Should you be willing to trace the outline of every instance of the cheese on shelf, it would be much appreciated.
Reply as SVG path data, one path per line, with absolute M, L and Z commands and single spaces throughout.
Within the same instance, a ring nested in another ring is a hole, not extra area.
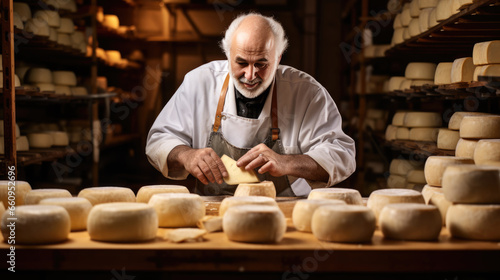
M 475 68 L 475 66 L 473 62 L 472 57 L 465 57 L 463 58 L 459 58 L 454 60 L 452 67 L 451 74 L 451 83 L 467 82 L 466 83 L 473 81 L 473 76 Z
M 443 193 L 443 189 L 441 187 L 437 187 L 426 184 L 423 188 L 421 192 L 423 197 L 426 204 L 429 204 L 429 202 L 431 198 L 434 193 Z
M 273 182 L 271 181 L 262 181 L 264 182 L 254 183 L 240 183 L 237 187 L 234 193 L 234 196 L 264 196 L 274 198 L 276 198 L 276 190 Z
M 14 10 L 13 15 L 13 23 L 14 27 L 19 29 L 22 30 L 24 29 L 24 24 L 22 20 L 20 15 L 16 12 Z
M 488 113 L 478 112 L 465 112 L 459 111 L 461 112 L 454 112 L 449 121 L 448 128 L 452 130 L 459 130 L 462 121 L 465 116 L 478 116 L 489 115 Z
M 476 66 L 473 76 L 473 81 L 477 81 L 479 80 L 478 78 L 479 76 L 496 77 L 500 76 L 500 64 L 491 64 L 487 65 L 484 65 Z
M 369 195 L 367 203 L 367 207 L 373 210 L 374 213 L 377 220 L 382 210 L 386 205 L 394 203 L 425 203 L 424 199 L 422 195 L 419 191 L 408 189 L 379 189 L 374 191 Z
M 460 137 L 459 131 L 444 128 L 440 128 L 438 133 L 437 142 L 437 147 L 438 149 L 449 150 L 455 150 Z
M 54 71 L 52 72 L 53 78 L 53 83 L 56 85 L 77 86 L 77 78 L 74 72 L 70 71 Z
M 405 116 L 407 112 L 408 111 L 397 111 L 394 115 L 392 119 L 392 125 L 399 126 L 403 126 Z
M 410 79 L 406 79 L 401 83 L 400 87 L 400 91 L 401 89 L 402 91 L 410 89 L 413 81 Z
M 440 114 L 436 112 L 407 112 L 404 117 L 403 126 L 412 128 L 415 127 L 424 127 L 428 128 L 437 127 L 441 127 L 442 123 L 442 119 L 441 114 Z
M 425 8 L 420 11 L 420 16 L 419 14 L 418 20 L 420 31 L 421 33 L 426 32 L 429 28 L 429 18 L 433 8 Z
M 50 27 L 59 27 L 61 23 L 59 14 L 57 11 L 49 10 L 39 10 L 34 13 L 33 18 L 39 18 L 47 22 Z
M 417 0 L 415 1 L 411 1 L 410 4 L 410 16 L 413 18 L 418 18 L 420 13 L 419 1 Z
M 400 13 L 396 14 L 396 15 L 394 19 L 393 26 L 394 29 L 400 28 L 404 27 L 402 26 L 401 17 L 401 13 Z
M 442 219 L 442 223 L 444 227 L 446 223 L 446 216 L 448 208 L 452 205 L 452 203 L 446 199 L 443 192 L 433 192 L 429 200 L 428 204 L 436 206 L 439 210 Z
M 477 165 L 486 165 L 490 162 L 496 162 L 500 161 L 500 139 L 482 139 L 477 142 L 477 144 L 475 148 L 473 157 L 474 161 Z
M 388 141 L 396 140 L 397 138 L 396 136 L 398 127 L 394 125 L 388 125 L 385 132 L 385 140 Z
M 438 4 L 439 0 L 417 0 L 419 4 L 419 8 L 421 9 L 430 8 L 436 7 Z
M 439 24 L 439 22 L 437 20 L 437 13 L 436 8 L 433 8 L 429 15 L 429 21 L 428 28 L 430 29 L 435 26 Z
M 392 40 L 391 44 L 394 45 L 396 45 L 404 42 L 404 38 L 403 36 L 405 28 L 395 28 L 394 31 Z
M 4 206 L 9 207 L 9 189 L 15 193 L 15 197 L 13 198 L 15 202 L 15 206 L 25 205 L 25 194 L 32 190 L 31 185 L 26 181 L 18 181 L 0 180 L 0 201 L 3 202 Z
M 70 86 L 60 85 L 55 85 L 55 93 L 60 95 L 69 96 L 71 95 L 71 90 Z
M 62 33 L 58 33 L 57 36 L 57 43 L 64 46 L 71 46 L 71 38 L 69 34 Z
M 25 80 L 29 83 L 53 83 L 52 73 L 50 69 L 37 67 L 33 67 L 28 70 L 27 69 Z
M 405 3 L 405 4 L 403 7 L 401 14 L 401 23 L 403 27 L 408 27 L 412 18 L 410 12 L 410 5 L 409 3 Z
M 474 151 L 476 146 L 479 139 L 466 139 L 460 138 L 457 144 L 455 151 L 455 156 L 460 157 L 472 159 L 474 158 Z
M 103 187 L 91 187 L 82 189 L 78 194 L 78 197 L 82 197 L 88 199 L 94 206 L 100 204 L 104 203 L 117 202 L 136 202 L 135 193 L 129 188 L 123 187 L 105 186 Z
M 397 127 L 396 132 L 396 140 L 409 140 L 410 129 L 406 127 Z
M 434 83 L 437 85 L 441 85 L 450 84 L 451 82 L 451 74 L 452 70 L 453 62 L 442 62 L 437 65 L 434 78 Z
M 24 27 L 25 32 L 30 32 L 36 35 L 44 37 L 49 37 L 50 35 L 50 29 L 49 25 L 45 20 L 38 18 L 32 18 L 25 22 Z
M 139 202 L 148 203 L 151 198 L 154 194 L 161 193 L 189 193 L 189 191 L 187 187 L 179 185 L 150 185 L 146 186 L 142 186 L 138 191 L 136 197 L 136 201 Z
M 407 79 L 428 80 L 432 80 L 434 79 L 435 71 L 437 66 L 435 63 L 421 62 L 410 62 L 406 67 L 405 72 L 405 76 Z
M 423 168 L 423 163 L 419 161 L 399 158 L 394 158 L 396 159 L 392 159 L 390 164 L 389 169 L 390 174 L 394 174 L 399 175 L 406 176 L 410 171 Z
M 443 21 L 447 19 L 451 16 L 453 15 L 452 8 L 452 0 L 440 0 L 435 9 L 436 9 L 436 18 L 438 22 Z
M 308 196 L 308 199 L 335 199 L 342 200 L 348 204 L 363 205 L 362 198 L 360 192 L 355 189 L 331 187 L 333 188 L 320 188 L 311 190 Z
M 416 141 L 421 141 L 436 142 L 438 137 L 439 129 L 440 128 L 438 128 L 416 127 L 418 128 L 411 128 L 409 132 L 409 140 Z
M 419 21 L 419 19 L 418 17 L 414 17 L 410 22 L 408 29 L 408 30 L 410 37 L 418 36 L 421 32 Z
M 32 14 L 30 6 L 27 3 L 14 1 L 13 4 L 13 11 L 17 13 L 20 17 L 23 22 L 25 22 L 32 18 Z
M 29 205 L 37 204 L 42 200 L 48 198 L 67 198 L 72 197 L 71 193 L 67 190 L 65 189 L 47 188 L 45 189 L 34 189 L 29 191 L 25 194 L 24 203 L 24 204 Z
M 500 138 L 500 115 L 486 115 L 482 116 L 464 116 L 461 122 L 460 127 L 460 138 L 481 139 L 493 139 Z
M 55 146 L 68 146 L 69 144 L 69 137 L 67 133 L 68 132 L 60 131 L 47 131 L 48 134 L 51 135 L 52 139 L 52 145 Z
M 466 164 L 473 164 L 474 162 L 472 159 L 453 156 L 429 156 L 426 161 L 424 169 L 425 176 L 427 183 L 432 186 L 442 186 L 442 177 L 444 172 L 447 167 L 451 165 Z
M 403 39 L 406 40 L 410 39 L 411 38 L 409 30 L 409 25 L 408 27 L 404 27 L 403 32 Z
M 424 171 L 423 169 L 414 169 L 408 171 L 406 177 L 407 182 L 411 183 L 422 184 L 426 184 L 425 176 Z
M 392 91 L 399 90 L 401 87 L 401 83 L 406 80 L 406 78 L 401 76 L 394 76 L 389 79 L 388 90 L 392 92 Z
M 221 159 L 229 175 L 223 179 L 229 185 L 237 185 L 243 183 L 256 183 L 260 181 L 253 170 L 246 170 L 242 167 L 238 167 L 235 160 L 226 155 L 222 155 Z
M 446 225 L 452 237 L 467 239 L 477 240 L 496 241 L 500 240 L 500 205 L 459 204 L 449 206 L 446 218 Z
M 47 198 L 43 199 L 38 203 L 41 205 L 56 205 L 61 206 L 69 213 L 71 227 L 71 231 L 77 231 L 86 230 L 87 226 L 87 219 L 90 211 L 93 205 L 85 198 L 73 197 L 64 198 Z
M 448 166 L 443 173 L 442 186 L 445 198 L 449 201 L 457 204 L 461 203 L 468 204 L 500 204 L 500 169 L 493 167 L 482 167 L 471 164 L 465 165 L 456 165 Z
M 58 29 L 58 33 L 67 34 L 71 34 L 75 31 L 75 27 L 72 19 L 71 18 L 61 17 L 60 20 L 60 25 Z
M 303 199 L 297 201 L 293 209 L 292 216 L 292 221 L 295 228 L 299 231 L 306 232 L 310 232 L 312 231 L 311 227 L 311 223 L 312 217 L 316 209 L 321 206 L 326 205 L 342 204 L 346 204 L 344 200 L 330 199 Z
M 219 216 L 223 216 L 227 210 L 231 207 L 239 205 L 248 205 L 250 204 L 272 206 L 278 207 L 278 205 L 275 199 L 269 197 L 263 196 L 246 196 L 236 197 L 232 196 L 234 197 L 228 197 L 223 199 L 219 207 Z
M 154 208 L 158 216 L 158 223 L 159 227 L 195 227 L 198 221 L 205 216 L 206 208 L 204 201 L 199 195 L 190 193 L 159 193 L 152 196 L 148 203 L 150 205 Z
M 473 63 L 476 65 L 482 65 L 500 63 L 500 40 L 491 41 L 476 43 L 473 48 Z

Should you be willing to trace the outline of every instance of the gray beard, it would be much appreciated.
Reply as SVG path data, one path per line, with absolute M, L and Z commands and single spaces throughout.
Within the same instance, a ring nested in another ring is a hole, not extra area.
M 251 90 L 246 89 L 246 87 L 240 82 L 238 77 L 235 77 L 231 69 L 229 71 L 231 76 L 234 80 L 234 84 L 236 88 L 244 97 L 249 98 L 255 98 L 262 94 L 271 84 L 274 79 L 274 76 L 269 78 L 267 81 L 265 80 L 258 86 L 255 89 Z M 277 68 L 277 64 L 275 68 L 272 72 L 276 72 Z

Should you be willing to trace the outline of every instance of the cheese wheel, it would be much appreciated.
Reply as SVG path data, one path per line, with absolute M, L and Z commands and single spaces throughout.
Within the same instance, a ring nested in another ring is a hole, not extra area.
M 53 78 L 53 83 L 56 85 L 77 86 L 77 79 L 75 73 L 71 71 L 54 71 L 52 72 Z
M 22 30 L 24 29 L 24 24 L 22 20 L 20 15 L 16 12 L 14 10 L 13 15 L 13 22 L 14 28 L 16 28 Z
M 379 217 L 379 222 L 381 230 L 385 238 L 401 240 L 427 241 L 431 240 L 435 240 L 438 238 L 442 228 L 442 217 L 437 207 L 433 205 L 428 205 L 416 203 L 397 203 L 386 205 L 382 210 Z
M 278 205 L 275 199 L 271 198 L 272 197 L 260 196 L 243 196 L 239 197 L 233 196 L 235 197 L 228 197 L 223 199 L 219 207 L 219 216 L 224 216 L 225 212 L 231 207 L 239 205 L 247 205 L 251 204 L 260 205 L 273 206 L 277 207 Z
M 436 18 L 438 22 L 441 21 L 443 21 L 447 19 L 453 14 L 452 11 L 452 0 L 440 0 L 435 9 L 436 9 Z
M 110 242 L 142 242 L 152 240 L 156 238 L 158 227 L 158 218 L 154 208 L 148 204 L 131 202 L 118 202 L 114 203 L 105 203 L 93 206 L 88 216 L 87 227 L 88 234 L 92 240 Z
M 34 13 L 33 18 L 39 18 L 47 22 L 50 27 L 59 27 L 60 25 L 60 17 L 58 12 L 57 11 L 49 10 L 39 10 Z
M 423 163 L 418 161 L 399 158 L 394 158 L 396 159 L 392 159 L 390 164 L 389 169 L 390 174 L 393 174 L 405 176 L 411 171 L 417 169 L 422 169 L 423 167 Z
M 409 170 L 406 176 L 406 178 L 407 182 L 411 183 L 422 184 L 426 184 L 425 176 L 424 171 L 423 169 L 412 169 L 414 170 Z
M 65 10 L 69 11 L 73 13 L 77 12 L 77 6 L 75 0 L 65 0 L 61 2 L 60 7 L 61 10 Z
M 135 193 L 129 188 L 123 187 L 119 187 L 107 186 L 105 187 L 91 187 L 82 189 L 78 194 L 78 197 L 82 197 L 88 199 L 94 206 L 100 204 L 104 203 L 117 202 L 136 202 Z
M 420 14 L 420 9 L 419 5 L 418 0 L 414 1 L 411 1 L 410 4 L 410 16 L 413 18 L 418 18 Z
M 403 39 L 406 40 L 407 40 L 411 38 L 409 31 L 409 27 L 405 27 L 403 30 Z
M 421 9 L 430 8 L 436 7 L 438 4 L 439 0 L 417 0 L 419 5 L 420 10 Z
M 15 244 L 44 244 L 59 243 L 67 240 L 70 232 L 70 218 L 68 213 L 63 207 L 54 205 L 22 205 L 15 208 L 15 229 L 9 227 L 7 226 L 13 221 L 7 219 L 14 217 L 7 214 L 10 212 L 5 212 L 2 217 L 1 228 L 4 240 L 8 240 L 12 230 L 15 230 Z
M 16 139 L 16 150 L 19 151 L 28 151 L 29 149 L 29 142 L 27 136 L 21 136 Z
M 461 122 L 460 127 L 460 138 L 483 139 L 489 139 L 500 138 L 500 115 L 486 115 L 482 116 L 464 116 Z
M 500 63 L 500 40 L 496 40 L 492 41 L 488 41 L 484 42 L 476 43 L 473 48 L 473 52 L 472 56 L 474 65 L 480 65 L 493 64 Z
M 405 76 L 407 79 L 428 80 L 433 80 L 435 75 L 435 71 L 437 66 L 435 63 L 423 62 L 410 62 L 406 67 L 405 72 Z
M 370 242 L 376 227 L 374 212 L 367 207 L 362 205 L 323 205 L 314 211 L 311 222 L 311 227 L 313 235 L 318 239 L 322 241 L 349 243 L 361 243 Z
M 485 165 L 489 162 L 496 162 L 500 161 L 500 139 L 482 139 L 478 141 L 476 146 L 474 150 L 474 154 L 473 158 L 475 163 L 478 165 Z
M 223 230 L 228 239 L 232 241 L 255 243 L 277 243 L 282 240 L 286 231 L 286 220 L 284 215 L 279 208 L 273 206 L 253 205 L 240 205 L 231 207 L 225 212 L 223 219 Z
M 70 96 L 71 94 L 71 90 L 70 86 L 60 85 L 55 85 L 55 93 L 59 95 Z
M 417 128 L 411 128 L 409 132 L 409 140 L 416 141 L 421 141 L 436 142 L 438 137 L 439 129 L 437 128 L 433 128 L 419 127 Z
M 73 197 L 69 197 L 67 198 L 47 198 L 43 199 L 38 203 L 41 205 L 58 205 L 63 207 L 69 214 L 71 227 L 71 231 L 77 231 L 86 230 L 87 226 L 87 219 L 90 211 L 93 205 L 85 198 Z
M 448 208 L 452 205 L 452 203 L 446 199 L 443 192 L 433 192 L 430 197 L 428 204 L 433 205 L 437 207 L 440 213 L 442 221 L 442 225 L 445 226 L 446 224 L 446 216 Z
M 398 127 L 393 125 L 388 125 L 385 132 L 385 137 L 386 141 L 392 141 L 397 139 L 396 134 L 397 136 L 397 131 Z
M 401 23 L 403 27 L 408 27 L 412 18 L 410 12 L 410 3 L 405 3 L 401 12 Z
M 399 44 L 404 42 L 404 38 L 403 36 L 405 28 L 396 28 L 393 33 L 392 44 L 393 45 Z
M 433 8 L 429 15 L 429 20 L 428 29 L 430 29 L 438 25 L 440 23 L 437 20 L 437 9 L 435 8 Z
M 399 126 L 403 126 L 404 120 L 405 114 L 406 116 L 407 111 L 397 111 L 394 115 L 392 119 L 392 125 Z
M 67 34 L 72 34 L 75 30 L 75 28 L 73 20 L 70 18 L 63 17 L 61 18 L 60 19 L 60 25 L 58 29 L 58 33 Z
M 418 36 L 421 32 L 420 26 L 419 23 L 419 19 L 420 18 L 416 17 L 411 19 L 408 29 L 408 30 L 410 37 Z
M 37 83 L 32 85 L 38 87 L 40 92 L 44 92 L 47 91 L 51 92 L 55 91 L 55 85 L 51 83 Z
M 397 189 L 406 188 L 407 184 L 406 177 L 401 175 L 391 174 L 390 174 L 387 179 L 387 187 L 393 189 Z
M 438 149 L 449 150 L 455 150 L 460 137 L 459 131 L 444 128 L 440 128 L 438 133 L 437 142 L 437 147 Z
M 69 144 L 69 137 L 67 133 L 68 132 L 60 131 L 47 131 L 48 134 L 51 135 L 52 139 L 53 146 L 68 146 Z
M 393 29 L 402 28 L 403 26 L 402 27 L 401 17 L 401 13 L 397 13 L 394 18 L 393 25 Z
M 405 127 L 397 127 L 396 132 L 396 140 L 409 140 L 409 135 L 410 131 L 409 128 Z
M 425 163 L 424 171 L 427 184 L 434 186 L 442 186 L 442 178 L 444 171 L 448 166 L 457 164 L 473 164 L 474 162 L 472 159 L 452 156 L 429 156 Z
M 472 57 L 466 57 L 462 58 L 459 58 L 454 60 L 452 67 L 451 74 L 451 83 L 467 82 L 465 83 L 467 83 L 472 81 L 475 68 L 475 66 L 473 62 Z
M 33 67 L 26 71 L 26 77 L 25 79 L 27 83 L 53 83 L 51 70 L 46 68 Z
M 258 178 L 253 170 L 246 170 L 242 167 L 238 167 L 235 160 L 226 155 L 222 155 L 221 159 L 227 171 L 228 176 L 223 179 L 229 185 L 237 185 L 243 183 L 258 183 L 259 179 Z
M 441 187 L 437 187 L 426 184 L 423 188 L 421 192 L 423 197 L 426 204 L 429 204 L 429 202 L 431 198 L 434 193 L 443 193 L 443 189 Z
M 450 205 L 448 209 L 446 219 L 446 225 L 452 237 L 476 240 L 496 241 L 500 240 L 500 205 L 460 204 Z
M 234 196 L 264 196 L 274 198 L 276 198 L 276 190 L 273 182 L 271 181 L 262 181 L 264 182 L 256 183 L 240 183 L 237 187 L 234 193 Z
M 473 159 L 474 157 L 474 153 L 476 145 L 479 140 L 471 139 L 466 139 L 460 138 L 457 144 L 455 151 L 455 156 L 465 158 Z
M 142 186 L 138 191 L 136 197 L 136 201 L 139 202 L 148 203 L 151 198 L 154 194 L 161 193 L 189 193 L 189 191 L 187 187 L 179 185 L 151 185 L 147 186 Z
M 442 118 L 440 113 L 434 112 L 407 112 L 404 117 L 403 126 L 412 128 L 415 127 L 441 127 L 442 123 Z
M 198 220 L 205 216 L 206 210 L 204 200 L 198 194 L 186 193 L 159 193 L 152 196 L 148 203 L 150 205 L 156 210 L 158 217 L 159 227 L 193 227 L 197 225 Z
M 24 25 L 24 29 L 26 32 L 30 32 L 36 35 L 45 37 L 49 37 L 50 35 L 50 28 L 48 23 L 44 20 L 40 18 L 32 18 L 27 21 Z
M 471 164 L 465 165 L 452 165 L 447 167 L 443 173 L 442 186 L 445 197 L 447 200 L 453 203 L 478 204 L 487 204 L 491 203 L 500 204 L 500 169 L 493 167 L 482 167 Z
M 500 76 L 500 64 L 489 64 L 491 65 L 486 65 L 476 66 L 474 72 L 473 77 L 473 81 L 478 81 L 478 77 L 481 76 L 492 77 L 496 77 Z
M 389 86 L 389 91 L 393 92 L 391 91 L 399 90 L 401 86 L 401 83 L 406 80 L 406 78 L 401 76 L 394 76 L 389 79 L 389 83 L 388 88 Z
M 34 189 L 27 192 L 25 196 L 25 201 L 23 202 L 27 205 L 30 205 L 37 204 L 42 200 L 48 198 L 68 198 L 72 197 L 71 193 L 68 190 L 64 189 L 49 188 L 45 189 Z
M 418 22 L 420 30 L 421 33 L 426 32 L 429 28 L 429 18 L 431 13 L 433 9 L 432 7 L 428 7 L 430 8 L 425 8 L 420 11 L 420 14 L 418 18 Z
M 465 116 L 479 116 L 490 115 L 490 114 L 482 112 L 465 112 L 459 111 L 461 112 L 454 112 L 449 121 L 448 128 L 454 130 L 459 130 L 462 121 Z
M 53 144 L 53 139 L 51 135 L 47 133 L 30 133 L 26 136 L 28 137 L 29 144 L 31 148 L 50 148 Z
M 30 7 L 27 3 L 19 2 L 13 2 L 13 11 L 17 13 L 20 17 L 23 22 L 25 22 L 32 18 L 32 13 Z
M 312 217 L 316 209 L 321 206 L 326 205 L 342 204 L 346 204 L 344 200 L 330 199 L 303 199 L 296 202 L 292 214 L 292 221 L 294 226 L 298 231 L 307 232 L 312 232 L 311 225 Z
M 331 188 L 320 188 L 311 190 L 308 196 L 308 199 L 336 199 L 341 200 L 349 204 L 359 205 L 363 205 L 362 199 L 361 195 L 359 191 L 355 189 L 345 188 L 340 188 L 335 187 Z
M 57 36 L 57 42 L 59 45 L 66 46 L 71 46 L 71 38 L 69 34 L 62 33 L 58 33 Z
M 88 94 L 87 88 L 86 87 L 82 87 L 76 86 L 78 87 L 72 87 L 70 88 L 72 97 L 73 96 L 87 96 Z
M 120 22 L 118 16 L 111 14 L 105 14 L 103 18 L 103 23 L 102 21 L 103 26 L 107 27 L 108 28 L 113 29 L 115 30 L 119 28 L 120 24 Z
M 25 205 L 25 194 L 32 190 L 31 186 L 28 182 L 24 181 L 18 181 L 0 180 L 0 200 L 7 209 L 11 205 L 11 201 L 15 202 L 15 206 Z
M 437 85 L 441 85 L 450 84 L 451 82 L 451 74 L 453 63 L 454 62 L 442 62 L 437 65 L 434 78 L 434 83 Z
M 377 222 L 381 211 L 386 205 L 394 203 L 425 203 L 424 199 L 421 193 L 415 190 L 407 189 L 381 189 L 373 191 L 368 197 L 367 206 L 374 212 Z

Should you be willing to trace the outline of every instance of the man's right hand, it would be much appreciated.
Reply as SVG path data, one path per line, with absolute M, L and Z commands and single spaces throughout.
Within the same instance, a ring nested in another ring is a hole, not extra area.
M 220 157 L 214 152 L 212 148 L 195 149 L 182 145 L 174 148 L 170 153 L 167 159 L 168 168 L 183 168 L 198 179 L 204 184 L 217 182 L 219 184 L 223 184 L 223 177 L 227 177 L 228 175 L 227 171 Z

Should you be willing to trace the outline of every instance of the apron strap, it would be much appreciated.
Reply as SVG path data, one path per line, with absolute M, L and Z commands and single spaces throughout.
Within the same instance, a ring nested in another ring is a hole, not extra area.
M 278 123 L 278 119 L 277 98 L 276 81 L 274 81 L 273 93 L 272 98 L 271 114 L 272 122 L 272 129 L 271 127 L 272 135 L 272 140 L 275 141 L 279 139 L 280 129 L 279 131 Z
M 222 111 L 224 107 L 225 99 L 228 87 L 229 81 L 229 74 L 227 74 L 221 90 L 218 104 L 216 112 L 215 121 L 214 120 L 213 130 L 214 132 L 218 132 L 219 128 L 220 128 L 221 124 Z

